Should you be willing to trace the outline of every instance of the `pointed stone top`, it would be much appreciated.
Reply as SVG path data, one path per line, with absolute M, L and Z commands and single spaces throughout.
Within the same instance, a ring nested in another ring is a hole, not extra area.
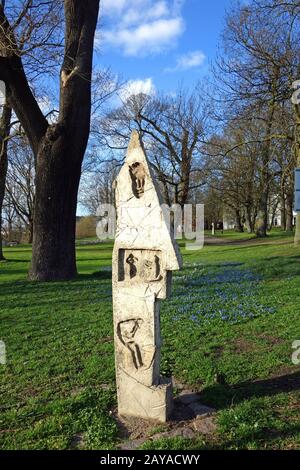
M 129 143 L 127 152 L 128 154 L 132 151 L 141 147 L 141 144 L 139 132 L 135 129 L 134 129 L 131 134 L 130 142 Z
M 149 166 L 149 161 L 148 163 L 142 140 L 139 133 L 136 129 L 134 129 L 131 134 L 131 136 L 127 150 L 125 161 L 128 165 L 130 165 L 135 162 L 140 162 L 147 166 Z
M 116 193 L 116 203 L 118 214 L 118 227 L 115 246 L 128 246 L 132 249 L 138 249 L 159 250 L 163 251 L 166 258 L 165 269 L 169 271 L 180 269 L 181 263 L 181 257 L 176 243 L 168 229 L 168 219 L 162 207 L 164 203 L 159 186 L 156 180 L 147 157 L 142 140 L 137 130 L 133 130 L 131 136 L 124 164 L 121 169 L 117 178 Z

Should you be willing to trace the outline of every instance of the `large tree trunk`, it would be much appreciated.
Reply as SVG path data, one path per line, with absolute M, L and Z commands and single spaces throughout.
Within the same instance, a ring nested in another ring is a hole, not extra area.
M 4 260 L 3 250 L 2 245 L 2 209 L 5 191 L 6 178 L 8 161 L 7 154 L 7 147 L 10 128 L 11 113 L 11 109 L 6 103 L 3 107 L 2 114 L 0 120 L 0 260 Z
M 36 159 L 36 194 L 35 198 L 32 261 L 29 273 L 30 280 L 46 280 L 72 279 L 76 274 L 75 238 L 76 206 L 81 167 L 89 135 L 91 106 L 91 79 L 94 36 L 98 17 L 99 0 L 87 0 L 83 2 L 76 0 L 65 0 L 65 49 L 63 65 L 61 69 L 59 118 L 56 124 L 49 125 L 42 113 L 30 89 L 19 55 L 11 52 L 12 31 L 0 4 L 0 19 L 2 27 L 0 31 L 0 43 L 4 53 L 0 60 L 0 78 L 6 82 L 10 101 L 27 135 Z
M 66 34 L 65 56 L 61 71 L 60 110 L 58 123 L 48 127 L 46 134 L 40 145 L 37 157 L 36 178 L 36 189 L 34 219 L 33 248 L 32 261 L 30 271 L 30 278 L 40 280 L 72 279 L 76 274 L 75 236 L 77 196 L 81 171 L 81 166 L 89 135 L 91 103 L 91 76 L 94 34 L 98 15 L 99 0 L 91 0 L 83 3 L 72 0 L 65 0 Z
M 32 244 L 33 240 L 33 220 L 30 220 L 28 224 L 27 231 L 27 242 L 30 244 Z
M 58 138 L 55 144 L 49 147 L 45 146 L 42 151 L 44 155 L 39 155 L 36 173 L 36 201 L 34 215 L 34 226 L 32 260 L 29 274 L 31 279 L 38 280 L 71 279 L 76 275 L 75 246 L 75 233 L 77 194 L 80 177 L 82 155 L 78 155 L 68 137 L 63 135 Z

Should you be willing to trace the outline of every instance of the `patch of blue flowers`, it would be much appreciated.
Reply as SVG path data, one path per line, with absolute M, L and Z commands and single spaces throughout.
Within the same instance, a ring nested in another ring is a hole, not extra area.
M 199 324 L 222 322 L 237 323 L 258 317 L 258 316 L 276 313 L 272 306 L 265 305 L 260 299 L 260 283 L 262 279 L 259 275 L 252 272 L 241 267 L 241 263 L 225 263 L 221 265 L 213 265 L 207 266 L 198 263 L 194 263 L 185 267 L 183 271 L 173 277 L 173 294 L 169 301 L 164 309 L 165 312 L 170 314 L 173 320 L 179 320 L 183 318 L 190 319 Z

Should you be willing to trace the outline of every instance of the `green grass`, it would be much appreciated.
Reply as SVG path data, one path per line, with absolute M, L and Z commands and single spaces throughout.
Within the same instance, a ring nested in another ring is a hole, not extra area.
M 171 373 L 180 381 L 192 386 L 201 393 L 202 402 L 217 409 L 217 431 L 211 436 L 200 435 L 191 440 L 181 438 L 163 439 L 153 442 L 150 438 L 142 448 L 169 449 L 300 449 L 300 368 L 292 364 L 292 342 L 300 338 L 300 268 L 300 250 L 293 247 L 291 235 L 275 231 L 263 245 L 260 240 L 230 245 L 208 246 L 198 252 L 186 251 L 181 241 L 185 269 L 174 275 L 173 296 L 162 304 L 162 332 L 164 340 L 161 368 L 165 374 Z M 0 339 L 5 341 L 7 352 L 7 365 L 0 365 L 0 448 L 5 449 L 107 449 L 116 448 L 121 438 L 114 417 L 116 402 L 114 370 L 111 291 L 111 244 L 77 246 L 79 278 L 70 282 L 38 283 L 26 281 L 26 275 L 31 253 L 29 245 L 5 249 L 7 262 L 0 264 Z M 222 383 L 215 381 L 216 376 L 223 378 Z M 225 235 L 232 241 L 236 237 Z

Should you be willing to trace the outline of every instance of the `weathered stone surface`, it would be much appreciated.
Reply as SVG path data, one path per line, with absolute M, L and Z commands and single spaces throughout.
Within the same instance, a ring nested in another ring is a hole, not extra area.
M 163 381 L 159 372 L 161 342 L 160 333 L 160 299 L 164 299 L 170 294 L 171 280 L 171 271 L 179 269 L 181 265 L 181 259 L 178 248 L 169 231 L 161 205 L 163 201 L 158 187 L 154 178 L 138 133 L 133 131 L 125 162 L 116 180 L 115 188 L 117 216 L 116 238 L 113 252 L 113 297 L 116 373 L 118 396 L 118 412 L 122 415 L 153 419 L 164 422 L 168 419 L 172 409 L 172 381 Z

